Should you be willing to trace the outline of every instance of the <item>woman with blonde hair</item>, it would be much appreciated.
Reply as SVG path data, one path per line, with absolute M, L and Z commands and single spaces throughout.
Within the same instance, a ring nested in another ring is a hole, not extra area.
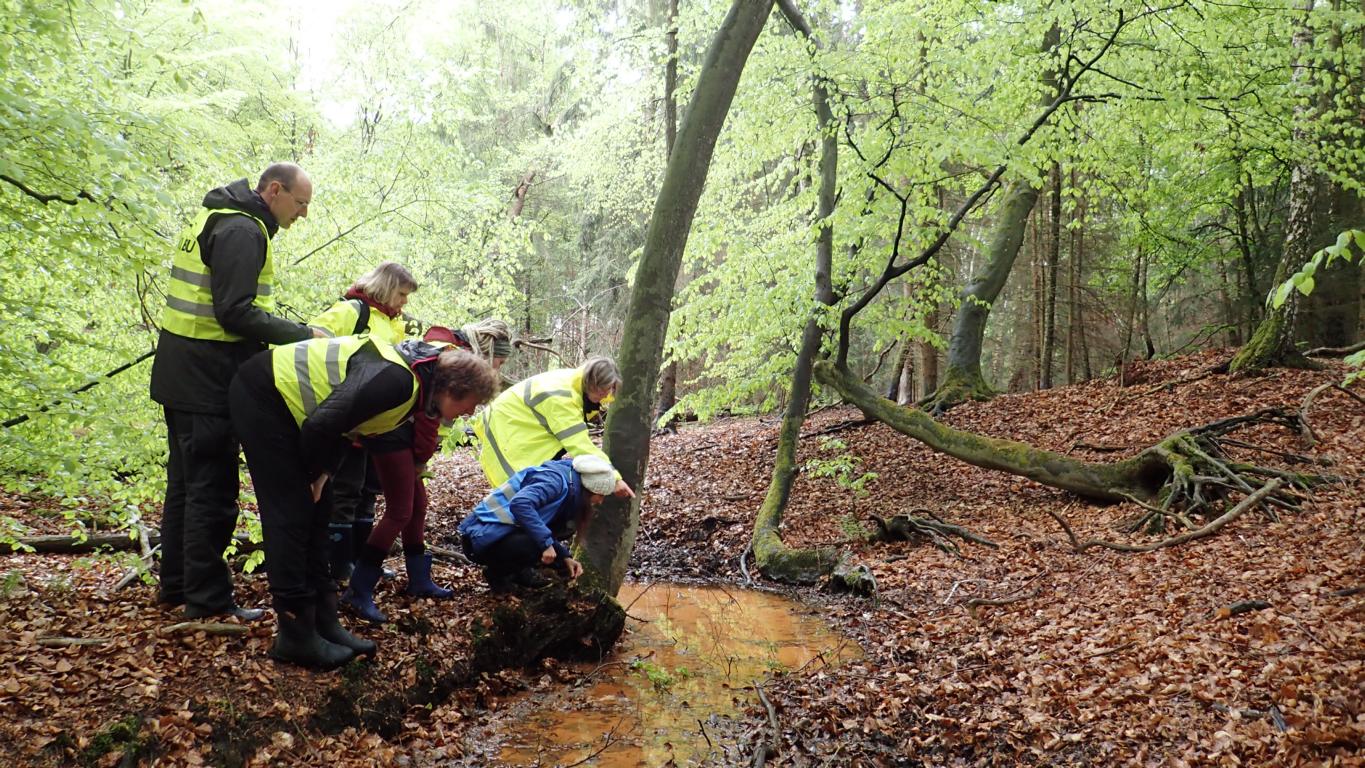
M 321 330 L 333 337 L 368 333 L 390 343 L 399 343 L 406 335 L 401 313 L 411 294 L 420 287 L 409 270 L 401 264 L 391 261 L 384 261 L 369 272 L 357 279 L 338 302 L 309 322 L 310 326 Z
M 435 343 L 441 342 L 455 345 L 478 354 L 488 361 L 495 371 L 500 369 L 513 350 L 511 329 L 505 321 L 495 318 L 487 318 L 476 322 L 465 325 L 454 331 L 445 326 L 434 326 L 425 333 L 424 340 Z
M 369 333 L 375 340 L 395 344 L 405 340 L 406 334 L 402 313 L 410 295 L 420 287 L 411 272 L 403 264 L 386 260 L 354 281 L 341 299 L 308 323 L 331 338 Z M 334 578 L 340 581 L 348 579 L 360 546 L 366 541 L 374 525 L 376 496 L 379 490 L 377 476 L 366 450 L 357 443 L 352 443 L 332 481 L 332 509 L 328 536 L 330 543 L 329 559 Z

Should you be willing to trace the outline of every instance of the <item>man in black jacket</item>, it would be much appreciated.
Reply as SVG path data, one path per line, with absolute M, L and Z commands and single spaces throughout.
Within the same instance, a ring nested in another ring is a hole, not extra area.
M 244 178 L 208 192 L 198 215 L 177 239 L 162 326 L 151 376 L 151 398 L 163 406 L 168 430 L 167 490 L 163 512 L 160 603 L 183 606 L 189 619 L 228 614 L 250 621 L 264 612 L 235 605 L 230 572 L 222 556 L 235 528 L 238 514 L 238 441 L 233 432 L 228 405 L 228 386 L 239 365 L 268 344 L 287 344 L 323 334 L 274 314 L 273 271 L 270 243 L 275 233 L 307 215 L 313 185 L 305 172 L 293 163 L 276 163 L 264 170 L 254 191 Z

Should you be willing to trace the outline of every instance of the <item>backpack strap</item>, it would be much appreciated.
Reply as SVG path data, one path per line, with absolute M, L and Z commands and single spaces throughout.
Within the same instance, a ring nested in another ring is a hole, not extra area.
M 357 319 L 356 324 L 353 330 L 353 335 L 358 335 L 367 331 L 371 309 L 368 303 L 360 299 L 351 299 L 350 302 L 356 306 L 357 312 Z

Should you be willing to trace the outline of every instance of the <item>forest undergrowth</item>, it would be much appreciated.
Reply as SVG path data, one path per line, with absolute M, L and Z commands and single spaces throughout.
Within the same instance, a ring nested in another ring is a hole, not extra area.
M 784 535 L 789 545 L 839 545 L 872 571 L 878 591 L 866 599 L 815 588 L 783 589 L 813 605 L 864 651 L 861 660 L 835 665 L 817 661 L 763 684 L 773 710 L 758 704 L 720 730 L 716 764 L 751 764 L 755 751 L 770 748 L 769 765 L 1363 765 L 1365 750 L 1365 409 L 1354 398 L 1328 390 L 1306 415 L 1320 440 L 1306 448 L 1297 435 L 1263 426 L 1241 436 L 1259 461 L 1283 462 L 1262 449 L 1309 455 L 1342 481 L 1318 489 L 1300 511 L 1281 514 L 1278 522 L 1250 512 L 1209 538 L 1146 554 L 1074 549 L 1053 515 L 1066 519 L 1079 537 L 1146 543 L 1160 534 L 1128 533 L 1123 524 L 1143 512 L 1136 504 L 1097 505 L 1010 475 L 982 470 L 939 455 L 846 407 L 823 409 L 807 421 Z M 270 621 L 215 633 L 179 629 L 180 616 L 153 606 L 154 587 L 140 582 L 114 590 L 127 564 L 106 557 L 20 554 L 0 558 L 0 763 L 7 765 L 375 765 L 485 765 L 491 755 L 464 737 L 489 704 L 533 685 L 572 685 L 577 672 L 558 661 L 541 661 L 524 671 L 480 666 L 475 625 L 497 607 L 475 569 L 443 561 L 437 576 L 457 588 L 454 601 L 408 601 L 390 581 L 378 596 L 394 623 L 362 633 L 381 643 L 378 658 L 324 676 L 274 664 L 266 658 Z M 1297 410 L 1311 389 L 1343 378 L 1339 366 L 1316 372 L 1277 370 L 1253 379 L 1204 374 L 1226 351 L 1139 364 L 1124 377 L 961 406 L 944 417 L 954 426 L 1096 460 L 1118 459 L 1179 429 L 1276 405 Z M 743 554 L 770 475 L 778 419 L 728 419 L 655 438 L 631 577 L 735 584 L 753 574 Z M 438 460 L 428 539 L 446 548 L 457 521 L 485 490 L 470 454 Z M 961 558 L 921 542 L 875 543 L 865 539 L 872 517 L 931 513 L 997 543 L 997 549 L 964 543 Z M 36 533 L 60 533 L 68 523 L 43 500 L 4 493 L 0 509 Z M 267 604 L 264 577 L 238 578 L 240 603 Z

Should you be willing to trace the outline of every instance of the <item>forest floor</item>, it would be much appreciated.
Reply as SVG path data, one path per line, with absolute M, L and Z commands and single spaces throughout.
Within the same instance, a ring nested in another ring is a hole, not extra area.
M 1332 462 L 1325 470 L 1343 478 L 1276 522 L 1250 512 L 1209 538 L 1140 555 L 1092 548 L 1077 554 L 1050 511 L 1067 519 L 1078 537 L 1142 543 L 1157 537 L 1122 532 L 1122 523 L 1142 511 L 1134 504 L 1097 505 L 1026 480 L 945 458 L 846 407 L 822 410 L 806 423 L 800 459 L 832 467 L 845 452 L 855 458 L 840 477 L 799 476 L 783 528 L 789 545 L 837 544 L 871 569 L 879 588 L 873 599 L 830 593 L 820 588 L 788 589 L 862 646 L 863 658 L 838 665 L 810 665 L 764 684 L 774 714 L 756 703 L 718 735 L 729 743 L 717 764 L 747 763 L 763 742 L 776 748 L 769 765 L 908 766 L 1145 765 L 1365 766 L 1365 406 L 1328 389 L 1307 415 L 1320 440 L 1308 449 L 1285 430 L 1260 427 L 1239 436 L 1261 446 Z M 105 557 L 24 554 L 0 556 L 0 765 L 488 765 L 493 758 L 461 736 L 507 692 L 573 682 L 571 668 L 549 660 L 530 670 L 481 669 L 471 663 L 472 625 L 498 605 L 473 568 L 442 562 L 435 570 L 458 594 L 450 602 L 408 601 L 389 583 L 378 600 L 395 622 L 366 634 L 382 646 L 378 658 L 326 675 L 274 664 L 266 656 L 273 622 L 251 624 L 243 636 L 174 631 L 180 615 L 153 606 L 154 587 L 140 582 L 113 592 L 124 567 Z M 1310 389 L 1343 378 L 1341 367 L 1315 372 L 1281 370 L 1246 380 L 1200 375 L 1224 355 L 1210 352 L 1137 366 L 1123 387 L 1112 379 L 961 406 L 944 419 L 953 426 L 1099 461 L 1115 461 L 1177 430 L 1275 405 L 1298 410 Z M 755 512 L 766 492 L 776 440 L 777 419 L 730 419 L 655 439 L 632 574 L 635 579 L 738 583 Z M 960 558 L 923 543 L 868 543 L 862 536 L 871 517 L 926 510 L 998 543 L 998 550 L 964 543 Z M 439 546 L 485 489 L 469 454 L 441 459 L 433 489 L 429 539 Z M 0 511 L 39 533 L 61 533 L 70 525 L 43 500 L 0 493 Z M 239 603 L 267 605 L 264 577 L 238 577 Z M 50 648 L 42 639 L 92 638 L 100 644 Z M 1273 455 L 1257 452 L 1258 462 L 1284 464 Z

